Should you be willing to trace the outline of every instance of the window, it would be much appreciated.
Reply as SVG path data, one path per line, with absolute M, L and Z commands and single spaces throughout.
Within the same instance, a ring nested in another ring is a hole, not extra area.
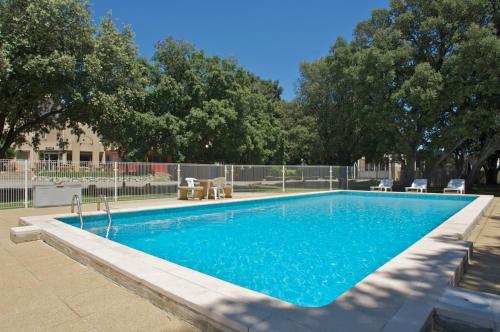
M 16 151 L 16 159 L 21 160 L 29 160 L 29 151 Z
M 365 171 L 388 171 L 389 169 L 389 163 L 386 161 L 382 161 L 384 162 L 366 162 L 365 165 Z
M 60 154 L 59 152 L 43 151 L 39 153 L 39 160 L 43 161 L 52 162 L 61 160 L 63 158 L 60 158 Z
M 91 162 L 92 160 L 92 152 L 80 152 L 80 162 Z

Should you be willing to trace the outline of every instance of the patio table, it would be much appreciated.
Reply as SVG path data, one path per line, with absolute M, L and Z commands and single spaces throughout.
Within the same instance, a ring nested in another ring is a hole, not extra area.
M 209 188 L 213 186 L 213 179 L 198 179 L 197 182 L 199 182 L 200 186 L 204 187 L 203 188 L 204 197 L 209 199 L 212 198 L 213 200 L 214 196 L 213 193 L 209 192 Z

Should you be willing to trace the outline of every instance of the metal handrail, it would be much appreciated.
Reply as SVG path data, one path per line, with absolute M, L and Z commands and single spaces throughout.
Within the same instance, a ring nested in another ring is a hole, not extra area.
M 101 194 L 100 193 L 97 197 L 97 211 L 100 211 L 101 209 L 101 202 L 105 201 L 104 200 L 104 196 Z
M 104 203 L 108 218 L 108 224 L 107 226 L 105 238 L 108 239 L 110 230 L 112 223 L 111 211 L 110 210 L 108 200 L 106 195 L 100 195 Z M 98 209 L 100 208 L 100 204 L 98 202 Z
M 80 228 L 83 229 L 83 222 L 82 209 L 81 204 L 80 197 L 78 194 L 74 194 L 71 201 L 71 213 L 74 213 L 74 210 L 75 200 L 78 208 L 78 213 L 80 220 Z

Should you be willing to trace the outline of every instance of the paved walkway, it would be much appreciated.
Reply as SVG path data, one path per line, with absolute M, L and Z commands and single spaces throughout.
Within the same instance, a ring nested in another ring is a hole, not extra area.
M 80 264 L 41 241 L 18 244 L 12 243 L 9 238 L 9 228 L 17 225 L 19 216 L 34 215 L 69 212 L 68 207 L 62 208 L 30 209 L 0 210 L 0 331 L 143 331 L 196 331 L 191 325 L 156 307 L 144 299 L 117 285 L 97 272 Z M 87 211 L 95 210 L 95 205 L 88 205 L 83 208 Z
M 147 301 L 114 283 L 97 272 L 80 264 L 41 241 L 18 244 L 12 243 L 9 238 L 9 228 L 17 225 L 20 216 L 60 213 L 69 212 L 69 207 L 59 208 L 0 210 L 0 331 L 177 331 L 181 332 L 196 331 L 193 326 L 156 307 Z M 482 219 L 480 224 L 472 234 L 470 240 L 474 241 L 475 253 L 472 264 L 467 271 L 461 286 L 471 289 L 500 294 L 500 198 L 496 198 L 488 216 Z M 167 204 L 166 200 L 140 201 L 111 203 L 111 210 L 129 207 L 160 205 Z M 95 210 L 95 204 L 84 205 L 84 211 Z M 185 202 L 169 200 L 173 204 L 184 204 Z
M 480 222 L 469 238 L 474 244 L 473 257 L 460 284 L 460 287 L 478 291 L 496 294 L 500 294 L 500 198 L 495 198 L 492 205 Z
M 179 332 L 198 331 L 193 326 L 169 313 L 158 308 L 146 300 L 136 295 L 90 268 L 82 265 L 55 249 L 41 241 L 16 244 L 10 241 L 9 231 L 11 227 L 18 226 L 18 218 L 22 216 L 68 213 L 70 207 L 56 207 L 58 208 L 20 209 L 0 210 L 0 331 L 174 331 Z M 126 208 L 172 204 L 179 205 L 188 203 L 171 198 L 163 199 L 110 203 L 111 211 Z M 235 198 L 269 195 L 269 193 L 259 194 L 251 193 L 245 194 L 235 194 Z M 86 204 L 83 208 L 84 212 L 96 210 L 96 204 Z

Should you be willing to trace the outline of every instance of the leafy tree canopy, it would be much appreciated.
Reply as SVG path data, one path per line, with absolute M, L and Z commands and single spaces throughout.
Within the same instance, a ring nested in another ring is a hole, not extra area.
M 44 132 L 51 128 L 64 126 L 68 121 L 72 122 L 87 112 L 84 100 L 88 95 L 88 85 L 89 57 L 92 53 L 94 31 L 85 2 L 65 1 L 14 1 L 2 0 L 0 4 L 0 151 L 0 157 L 4 156 L 13 143 L 20 143 L 24 141 L 24 134 L 31 132 Z M 79 38 L 73 37 L 79 34 Z
M 0 158 L 4 158 L 14 145 L 23 143 L 27 133 L 34 133 L 35 146 L 40 134 L 55 128 L 71 127 L 77 135 L 82 122 L 97 131 L 106 145 L 114 147 L 128 160 L 165 160 L 193 162 L 270 163 L 293 162 L 350 164 L 363 156 L 376 161 L 390 154 L 403 162 L 403 183 L 415 177 L 416 165 L 428 177 L 438 171 L 445 161 L 453 160 L 458 174 L 466 176 L 468 186 L 472 183 L 481 167 L 491 171 L 492 180 L 498 171 L 496 161 L 500 153 L 500 9 L 497 0 L 392 0 L 389 8 L 374 11 L 370 19 L 359 23 L 350 42 L 339 38 L 324 57 L 301 66 L 297 100 L 289 104 L 281 100 L 281 89 L 277 82 L 262 79 L 244 69 L 236 60 L 210 56 L 189 43 L 168 38 L 158 44 L 151 61 L 139 58 L 130 27 L 118 28 L 109 16 L 96 25 L 92 22 L 88 2 L 81 0 L 0 0 Z
M 336 42 L 328 55 L 315 62 L 303 65 L 299 95 L 304 112 L 310 112 L 315 116 L 321 140 L 327 142 L 324 155 L 335 163 L 352 161 L 362 155 L 380 160 L 385 154 L 400 155 L 403 162 L 403 182 L 408 183 L 414 176 L 416 162 L 425 164 L 427 172 L 434 170 L 452 153 L 460 149 L 467 151 L 468 164 L 463 171 L 471 184 L 484 161 L 500 149 L 499 140 L 500 63 L 498 23 L 498 2 L 489 0 L 392 0 L 390 8 L 374 11 L 370 19 L 358 24 L 352 42 L 348 43 L 341 39 Z
M 135 108 L 134 120 L 130 121 L 117 111 L 116 116 L 122 120 L 121 125 L 102 133 L 110 140 L 125 147 L 127 151 L 141 151 L 137 156 L 151 155 L 169 156 L 175 161 L 198 162 L 210 163 L 216 161 L 257 163 L 282 162 L 277 152 L 283 143 L 283 134 L 281 124 L 283 105 L 280 97 L 281 89 L 276 82 L 263 80 L 250 73 L 238 65 L 235 60 L 208 56 L 188 43 L 168 38 L 158 44 L 149 69 L 149 81 L 145 96 L 140 106 Z M 123 132 L 129 139 L 119 136 Z M 114 127 L 115 119 L 108 127 Z
M 281 125 L 283 106 L 280 96 L 281 90 L 277 82 L 263 80 L 242 68 L 235 60 L 208 56 L 190 44 L 169 38 L 159 44 L 151 62 L 139 58 L 130 27 L 118 29 L 110 17 L 105 17 L 97 27 L 92 23 L 88 2 L 81 0 L 0 0 L 0 159 L 13 145 L 23 143 L 27 133 L 35 133 L 33 144 L 37 145 L 40 134 L 69 125 L 77 135 L 81 133 L 80 124 L 87 124 L 100 134 L 104 143 L 115 148 L 128 160 L 163 159 L 167 156 L 174 161 L 209 162 L 220 161 L 265 163 L 282 161 L 283 154 L 278 152 L 284 144 L 284 135 Z

